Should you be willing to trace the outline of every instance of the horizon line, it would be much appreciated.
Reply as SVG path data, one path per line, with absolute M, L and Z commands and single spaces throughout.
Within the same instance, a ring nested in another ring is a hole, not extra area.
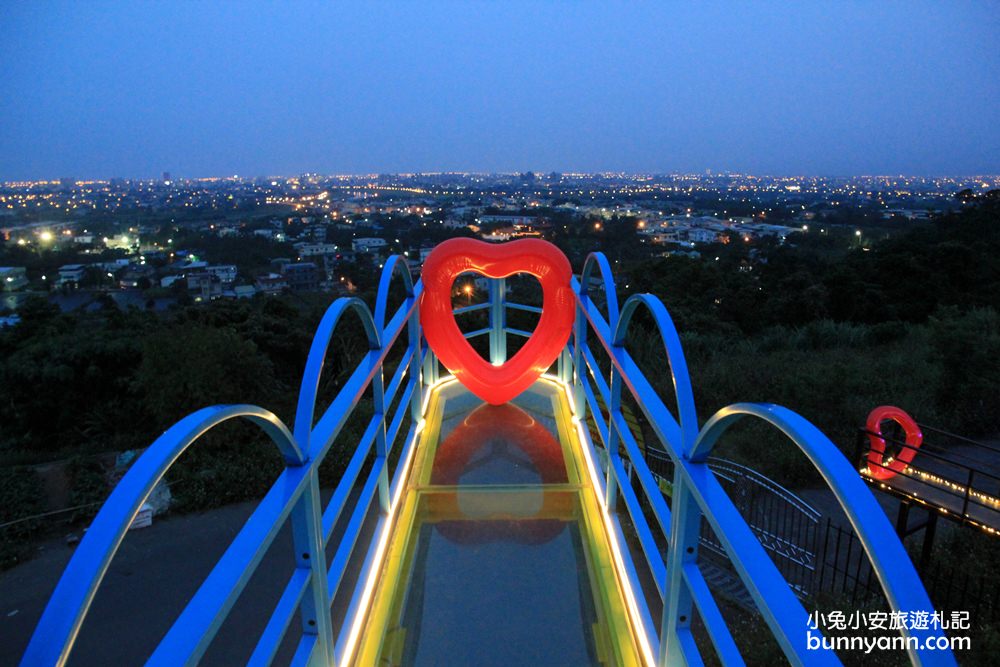
M 690 171 L 632 171 L 616 170 L 584 171 L 530 170 L 520 171 L 464 171 L 458 170 L 379 172 L 332 172 L 328 173 L 309 171 L 291 174 L 279 174 L 245 175 L 237 174 L 186 176 L 172 176 L 168 182 L 226 181 L 271 179 L 326 178 L 371 178 L 394 177 L 406 178 L 436 176 L 475 176 L 498 177 L 520 176 L 525 174 L 546 177 L 554 173 L 562 177 L 590 178 L 597 177 L 638 177 L 653 178 L 676 177 L 739 177 L 785 179 L 917 178 L 924 179 L 1000 179 L 1000 173 L 942 173 L 932 174 L 898 173 L 815 174 L 805 173 L 758 173 L 726 170 Z M 78 177 L 65 175 L 60 177 L 11 179 L 0 181 L 0 185 L 13 188 L 22 185 L 58 184 L 63 180 L 72 179 L 74 184 L 107 183 L 116 180 L 140 182 L 164 182 L 163 177 L 145 176 Z

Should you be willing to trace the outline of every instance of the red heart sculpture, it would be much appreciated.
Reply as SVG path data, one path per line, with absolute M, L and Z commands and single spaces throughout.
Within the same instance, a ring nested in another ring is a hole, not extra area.
M 869 414 L 866 423 L 870 445 L 868 456 L 868 474 L 876 480 L 885 481 L 904 471 L 911 463 L 922 443 L 922 433 L 919 426 L 910 415 L 899 407 L 883 405 L 876 408 Z M 906 435 L 905 440 L 906 446 L 901 448 L 897 456 L 887 463 L 882 462 L 886 451 L 886 442 L 882 434 L 881 425 L 884 420 L 892 420 L 902 426 Z
M 426 259 L 422 270 L 423 290 L 420 305 L 420 318 L 427 342 L 440 361 L 471 392 L 491 404 L 500 405 L 522 393 L 554 362 L 571 334 L 575 311 L 575 303 L 570 283 L 572 272 L 568 259 L 555 245 L 539 239 L 523 239 L 501 244 L 491 244 L 467 238 L 447 240 L 438 245 Z M 499 367 L 483 359 L 464 337 L 456 322 L 452 311 L 451 292 L 455 278 L 464 272 L 475 272 L 491 278 L 503 278 L 520 272 L 535 276 L 543 289 L 543 309 L 535 332 L 516 354 Z

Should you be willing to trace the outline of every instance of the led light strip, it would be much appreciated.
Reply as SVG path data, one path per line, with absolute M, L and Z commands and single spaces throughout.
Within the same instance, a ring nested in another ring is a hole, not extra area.
M 547 380 L 563 390 L 570 409 L 571 419 L 577 430 L 577 435 L 591 478 L 592 486 L 597 497 L 608 539 L 611 546 L 612 556 L 628 609 L 637 630 L 638 640 L 642 654 L 648 666 L 653 667 L 656 662 L 630 580 L 625 569 L 624 559 L 610 515 L 603 494 L 597 492 L 601 487 L 595 465 L 590 455 L 590 449 L 586 444 L 583 420 L 575 413 L 570 386 L 557 377 L 544 373 L 541 378 Z
M 397 488 L 391 502 L 372 565 L 367 577 L 358 609 L 354 617 L 339 667 L 347 667 L 350 663 L 367 616 L 379 574 L 382 569 L 396 512 L 401 502 L 414 455 L 418 447 L 416 439 L 426 425 L 426 412 L 432 395 L 444 386 L 457 380 L 454 376 L 447 376 L 428 387 L 421 410 L 421 418 L 415 429 L 414 440 L 408 452 Z
M 913 478 L 919 477 L 920 480 L 939 487 L 943 489 L 948 489 L 964 494 L 968 492 L 970 497 L 977 498 L 996 507 L 1000 508 L 1000 498 L 994 497 L 970 487 L 967 487 L 930 473 L 908 466 L 900 474 Z M 871 474 L 867 466 L 858 469 L 862 475 L 871 477 Z M 880 485 L 885 488 L 884 484 Z
M 918 496 L 917 492 L 907 492 L 887 484 L 872 477 L 868 467 L 864 466 L 858 469 L 861 475 L 869 478 L 870 482 L 878 481 L 880 489 L 893 491 L 898 494 L 927 506 L 929 508 L 934 508 L 943 514 L 958 514 L 936 504 L 928 502 Z M 900 473 L 912 478 L 919 476 L 921 480 L 944 489 L 950 488 L 963 494 L 966 492 L 966 487 L 928 473 L 923 472 L 908 466 Z M 1000 499 L 993 497 L 970 488 L 969 493 L 970 498 L 980 498 L 984 501 L 994 505 L 994 510 L 1000 509 Z M 990 534 L 998 534 L 999 531 L 995 528 L 970 518 L 968 514 L 963 514 L 964 520 Z

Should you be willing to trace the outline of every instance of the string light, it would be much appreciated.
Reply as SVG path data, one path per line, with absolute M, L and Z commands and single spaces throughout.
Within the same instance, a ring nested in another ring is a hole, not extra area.
M 899 473 L 932 486 L 957 493 L 970 499 L 987 509 L 1000 510 L 1000 499 L 967 486 L 959 484 L 928 472 L 908 466 Z M 879 488 L 885 490 L 890 489 L 900 495 L 930 508 L 935 508 L 943 514 L 958 514 L 920 498 L 916 491 L 907 492 L 899 488 L 880 482 Z M 962 513 L 961 517 L 965 522 L 978 527 L 990 534 L 1000 534 L 998 529 L 971 518 L 968 513 Z M 869 469 L 867 466 L 858 469 L 862 476 L 874 481 Z

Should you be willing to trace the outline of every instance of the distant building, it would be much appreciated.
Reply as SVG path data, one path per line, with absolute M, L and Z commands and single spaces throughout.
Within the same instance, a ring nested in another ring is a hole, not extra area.
M 86 272 L 86 266 L 81 264 L 71 264 L 61 266 L 58 270 L 59 276 L 57 285 L 78 285 L 83 279 Z
M 524 225 L 529 226 L 533 225 L 536 221 L 536 217 L 532 216 L 517 215 L 491 214 L 486 214 L 479 217 L 478 222 L 482 224 L 493 224 L 497 223 L 512 226 Z
M 883 212 L 882 217 L 886 219 L 890 218 L 893 216 L 901 216 L 911 220 L 916 220 L 921 219 L 925 220 L 931 218 L 931 212 L 927 210 L 918 210 L 897 208 L 895 209 L 889 209 Z
M 124 234 L 109 238 L 105 237 L 104 242 L 105 246 L 110 249 L 117 249 L 130 250 L 135 246 L 139 246 L 139 241 L 138 237 Z
M 231 285 L 237 279 L 237 267 L 234 265 L 217 265 L 213 266 L 207 266 L 205 270 L 210 274 L 216 276 L 223 285 Z
M 291 263 L 284 266 L 282 274 L 286 280 L 289 288 L 296 291 L 317 291 L 319 287 L 319 272 L 315 264 L 311 262 L 301 262 L 297 263 Z
M 481 276 L 473 278 L 473 283 L 477 292 L 487 293 L 490 288 L 492 279 Z M 509 295 L 512 291 L 512 286 L 509 281 L 505 283 L 505 293 Z
M 279 294 L 288 288 L 288 283 L 285 277 L 279 274 L 269 273 L 257 277 L 255 283 L 256 291 L 266 294 Z
M 352 240 L 352 250 L 356 252 L 377 252 L 386 247 L 387 243 L 385 239 L 373 237 L 365 237 Z
M 294 246 L 301 257 L 326 256 L 336 255 L 339 250 L 337 244 L 323 243 L 299 243 Z
M 800 228 L 796 228 L 779 225 L 767 224 L 749 224 L 739 226 L 736 230 L 745 237 L 753 238 L 762 237 L 776 237 L 783 241 L 789 234 L 801 232 Z
M 194 296 L 195 300 L 206 301 L 216 299 L 222 296 L 222 284 L 218 277 L 206 271 L 205 272 L 189 273 L 186 278 L 189 292 Z
M 119 280 L 119 287 L 128 289 L 144 287 L 144 283 L 148 286 L 152 281 L 155 276 L 155 271 L 151 266 L 143 265 L 131 265 L 121 276 Z
M 325 242 L 327 231 L 325 225 L 311 225 L 303 232 L 302 237 L 307 237 L 318 242 Z
M 687 240 L 693 243 L 713 243 L 717 238 L 719 234 L 715 231 L 710 229 L 696 228 L 689 228 L 687 231 Z
M 27 286 L 28 282 L 25 267 L 0 267 L 0 291 L 14 291 Z
M 99 263 L 96 266 L 108 272 L 116 272 L 124 268 L 127 268 L 131 263 L 129 259 L 122 258 L 107 262 Z M 80 265 L 86 268 L 87 265 Z
M 258 229 L 253 231 L 253 235 L 273 240 L 277 242 L 284 242 L 287 237 L 284 232 L 273 229 Z
M 646 232 L 646 235 L 650 237 L 654 243 L 685 243 L 689 244 L 708 243 L 712 243 L 718 239 L 718 233 L 716 230 L 686 225 L 678 225 L 670 227 L 663 227 Z

